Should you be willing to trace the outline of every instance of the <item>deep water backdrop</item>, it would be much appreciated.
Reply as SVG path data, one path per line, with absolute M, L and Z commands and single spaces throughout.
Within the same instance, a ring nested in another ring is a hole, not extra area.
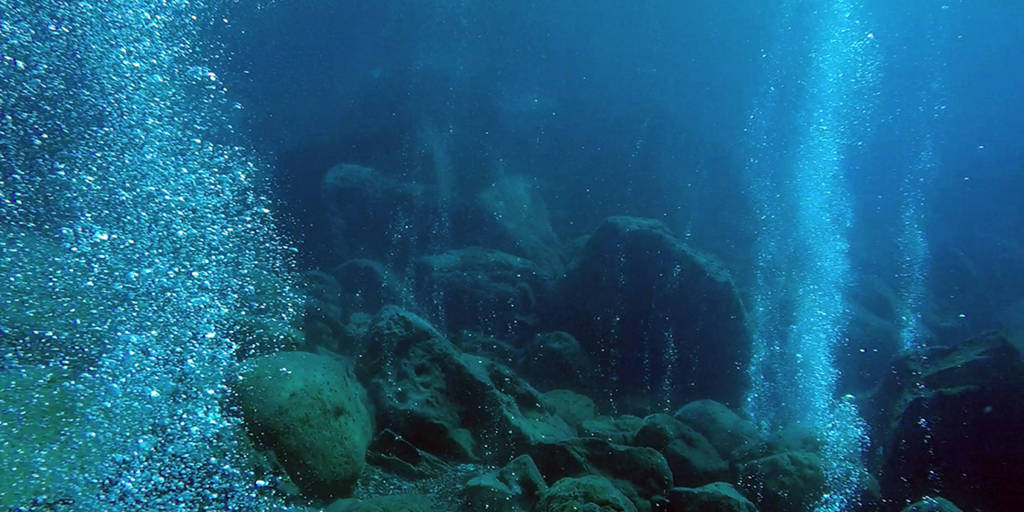
M 1024 460 L 1021 355 L 1024 345 L 1024 119 L 1024 2 L 949 0 L 616 1 L 334 0 L 0 0 L 0 507 L 15 511 L 314 510 L 351 495 L 361 499 L 414 488 L 444 506 L 475 507 L 464 481 L 526 453 L 552 490 L 563 476 L 542 460 L 553 442 L 591 456 L 579 465 L 614 482 L 639 509 L 656 510 L 688 490 L 717 480 L 733 483 L 762 511 L 898 510 L 928 495 L 944 495 L 966 511 L 1024 510 L 1024 493 L 1012 478 Z M 292 350 L 317 353 L 349 363 L 372 437 L 361 480 L 309 487 L 310 470 L 240 402 L 235 385 L 255 358 Z M 674 458 L 665 489 L 648 490 L 598 463 L 592 437 L 630 446 L 664 412 L 708 445 L 723 468 L 684 482 Z M 821 483 L 804 503 L 779 497 L 752 467 L 812 452 Z M 712 434 L 690 425 L 684 404 L 708 397 L 738 412 L 759 442 L 723 449 Z M 379 455 L 390 450 L 447 465 L 442 477 L 402 488 Z M 429 393 L 405 410 L 387 401 L 408 395 L 402 370 L 434 393 L 443 386 L 468 390 L 447 410 Z M 583 398 L 607 431 L 557 412 L 550 394 L 567 387 Z M 553 497 L 538 496 L 502 510 L 543 510 Z

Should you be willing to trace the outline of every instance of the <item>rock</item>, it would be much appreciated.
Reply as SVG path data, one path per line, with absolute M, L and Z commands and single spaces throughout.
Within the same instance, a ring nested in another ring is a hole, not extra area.
M 652 408 L 699 398 L 711 398 L 727 403 L 738 404 L 746 387 L 746 369 L 751 341 L 742 304 L 729 276 L 706 258 L 698 255 L 673 236 L 663 224 L 654 220 L 625 217 L 612 217 L 605 220 L 587 242 L 582 252 L 558 287 L 561 305 L 553 320 L 577 338 L 598 366 L 597 378 L 610 396 L 616 396 L 620 406 L 648 411 Z
M 860 409 L 877 413 L 865 418 L 871 426 L 876 462 L 882 468 L 879 480 L 882 495 L 894 503 L 904 503 L 937 490 L 970 510 L 1024 510 L 1024 493 L 1006 493 L 998 490 L 1018 488 L 1014 470 L 1024 461 L 1024 442 L 1019 433 L 1024 421 L 1024 363 L 1019 352 L 1003 335 L 992 333 L 973 338 L 956 347 L 931 347 L 917 354 L 904 355 L 895 361 L 886 379 Z
M 376 261 L 362 258 L 357 258 L 345 262 L 334 269 L 332 273 L 337 283 L 341 297 L 341 304 L 344 310 L 350 312 L 361 312 L 374 315 L 385 305 L 402 303 L 403 291 L 400 283 L 384 265 Z
M 540 499 L 533 512 L 636 512 L 636 507 L 613 485 L 605 478 L 593 475 L 576 478 L 565 478 L 560 480 L 543 493 Z
M 559 248 L 561 244 L 551 225 L 546 205 L 534 185 L 522 176 L 503 176 L 478 193 L 470 209 L 467 238 L 473 237 L 480 244 L 523 257 L 532 261 L 548 275 L 558 275 L 565 269 Z
M 670 416 L 663 414 L 654 414 L 645 418 L 643 426 L 636 433 L 633 444 L 640 446 L 646 446 L 656 449 L 664 455 L 671 469 L 675 486 L 699 486 L 727 477 L 729 466 L 704 436 Z
M 433 231 L 440 216 L 436 194 L 419 185 L 395 180 L 373 169 L 353 164 L 342 163 L 330 168 L 324 175 L 322 185 L 322 198 L 330 229 L 331 247 L 335 261 L 344 261 L 356 258 L 368 258 L 401 268 L 415 255 L 424 253 L 434 235 Z
M 437 507 L 425 496 L 414 494 L 404 495 L 383 496 L 364 499 L 343 499 L 335 501 L 327 508 L 325 512 L 435 512 Z
M 359 366 L 361 378 L 366 382 L 376 406 L 379 424 L 396 432 L 417 447 L 447 460 L 506 462 L 532 445 L 544 441 L 558 441 L 572 436 L 572 430 L 564 421 L 546 410 L 541 394 L 512 373 L 507 367 L 484 358 L 463 353 L 420 317 L 395 306 L 386 306 L 375 318 L 366 335 L 367 352 Z
M 564 388 L 586 390 L 594 388 L 593 377 L 595 370 L 594 362 L 572 335 L 561 331 L 536 334 L 523 348 L 517 367 L 530 382 L 540 389 Z
M 329 274 L 317 271 L 311 271 L 303 274 L 302 279 L 302 287 L 304 295 L 304 310 L 302 330 L 310 347 L 321 347 L 331 350 L 337 350 L 339 342 L 344 336 L 345 319 L 340 300 L 340 290 L 337 282 L 334 277 Z
M 679 487 L 673 488 L 669 494 L 670 504 L 668 510 L 672 512 L 758 512 L 756 507 L 744 497 L 730 484 L 723 482 L 715 482 L 697 488 Z
M 555 389 L 543 394 L 545 403 L 552 412 L 562 418 L 568 424 L 575 429 L 578 429 L 583 422 L 594 418 L 596 413 L 596 407 L 593 401 L 588 397 L 570 390 L 562 389 Z
M 632 442 L 636 432 L 643 424 L 643 419 L 639 417 L 630 415 L 615 416 L 598 416 L 592 419 L 584 420 L 580 426 L 580 436 L 585 437 L 591 437 L 603 439 L 613 443 L 626 444 Z
M 442 320 L 446 331 L 470 329 L 509 339 L 532 335 L 538 323 L 538 309 L 547 284 L 538 267 L 526 259 L 496 250 L 477 247 L 467 247 L 417 259 L 415 269 L 416 290 L 420 303 L 425 305 L 435 318 Z
M 461 350 L 469 354 L 485 357 L 492 360 L 511 364 L 515 358 L 514 356 L 515 350 L 511 345 L 493 336 L 475 331 L 463 330 L 451 334 L 451 341 Z
M 431 478 L 447 474 L 451 469 L 449 465 L 439 458 L 421 450 L 399 435 L 389 429 L 383 429 L 374 439 L 367 453 L 367 462 L 394 474 L 412 479 Z
M 256 439 L 273 449 L 295 483 L 308 495 L 330 499 L 350 492 L 362 470 L 372 431 L 372 421 L 366 405 L 366 393 L 352 374 L 351 365 L 329 357 L 300 352 L 281 352 L 246 361 L 235 386 L 238 402 L 247 426 Z
M 654 448 L 619 445 L 599 439 L 582 439 L 578 441 L 584 449 L 587 462 L 594 468 L 609 479 L 632 500 L 639 510 L 647 510 L 651 509 L 650 502 L 655 497 L 664 495 L 672 487 L 673 477 L 671 470 L 664 456 Z
M 533 460 L 527 454 L 514 459 L 501 470 L 472 478 L 466 485 L 463 492 L 468 507 L 472 510 L 483 510 L 501 512 L 524 512 L 529 511 L 548 487 Z
M 754 501 L 761 512 L 804 512 L 812 509 L 814 504 L 821 498 L 825 491 L 825 477 L 820 458 L 816 454 L 803 452 L 787 452 L 758 459 L 739 465 L 739 484 L 745 495 Z
M 919 501 L 903 509 L 902 512 L 961 512 L 963 511 L 951 502 L 941 497 L 928 497 L 926 496 Z
M 711 400 L 698 400 L 687 404 L 678 410 L 674 415 L 676 419 L 691 427 L 704 436 L 722 457 L 731 458 L 734 451 L 743 446 L 757 445 L 764 442 L 754 423 L 741 417 L 721 403 Z

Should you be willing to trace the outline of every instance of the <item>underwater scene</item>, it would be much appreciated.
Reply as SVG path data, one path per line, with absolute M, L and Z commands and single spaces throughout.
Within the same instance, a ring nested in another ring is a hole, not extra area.
M 948 0 L 405 0 L 0 0 L 0 512 L 953 512 L 1024 512 L 1024 29 L 1024 2 Z

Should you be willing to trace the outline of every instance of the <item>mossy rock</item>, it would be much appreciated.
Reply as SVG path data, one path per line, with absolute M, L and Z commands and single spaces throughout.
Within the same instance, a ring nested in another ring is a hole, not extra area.
M 367 406 L 365 391 L 353 375 L 350 364 L 330 357 L 301 352 L 282 352 L 246 361 L 235 388 L 247 427 L 255 438 L 273 449 L 295 483 L 308 495 L 321 498 L 332 498 L 346 495 L 351 491 L 365 463 L 365 455 L 372 435 L 372 421 Z

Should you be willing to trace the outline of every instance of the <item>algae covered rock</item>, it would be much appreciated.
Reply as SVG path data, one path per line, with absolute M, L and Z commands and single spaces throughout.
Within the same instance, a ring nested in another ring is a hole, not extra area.
M 753 422 L 743 418 L 724 405 L 713 400 L 704 400 L 692 401 L 681 408 L 674 414 L 675 418 L 691 427 L 705 437 L 723 457 L 728 458 L 740 447 L 763 443 L 764 441 Z
M 704 436 L 670 416 L 663 414 L 653 414 L 644 419 L 644 424 L 637 432 L 634 439 L 634 445 L 651 447 L 661 452 L 665 457 L 671 469 L 675 486 L 694 486 L 706 484 L 726 477 L 728 473 L 728 465 Z
M 534 385 L 541 389 L 567 388 L 588 391 L 595 387 L 593 380 L 595 369 L 594 362 L 572 335 L 563 331 L 555 331 L 537 334 L 525 344 L 521 352 L 517 366 L 522 374 Z
M 669 512 L 758 512 L 756 507 L 744 497 L 730 484 L 723 482 L 715 482 L 697 488 L 679 487 L 671 489 L 669 497 Z
M 541 498 L 533 512 L 636 512 L 636 507 L 613 485 L 603 477 L 590 475 L 577 478 L 565 478 L 558 481 L 542 494 Z
M 707 258 L 699 255 L 673 236 L 665 225 L 656 220 L 626 217 L 612 217 L 605 220 L 592 235 L 559 285 L 559 298 L 564 305 L 555 316 L 560 325 L 577 338 L 598 366 L 597 378 L 611 396 L 616 396 L 620 406 L 648 410 L 653 405 L 663 405 L 701 398 L 712 398 L 726 403 L 737 404 L 746 388 L 745 368 L 748 362 L 751 339 L 746 323 L 744 308 L 729 276 Z
M 364 467 L 366 451 L 371 439 L 372 421 L 367 407 L 365 391 L 353 375 L 349 364 L 330 357 L 301 352 L 281 352 L 245 361 L 235 387 L 239 405 L 249 431 L 255 438 L 273 449 L 295 483 L 308 495 L 327 498 L 342 496 L 350 492 Z
M 739 483 L 746 496 L 753 500 L 762 512 L 801 512 L 810 510 L 825 492 L 825 477 L 821 460 L 816 454 L 804 452 L 786 452 L 753 460 L 739 466 Z

